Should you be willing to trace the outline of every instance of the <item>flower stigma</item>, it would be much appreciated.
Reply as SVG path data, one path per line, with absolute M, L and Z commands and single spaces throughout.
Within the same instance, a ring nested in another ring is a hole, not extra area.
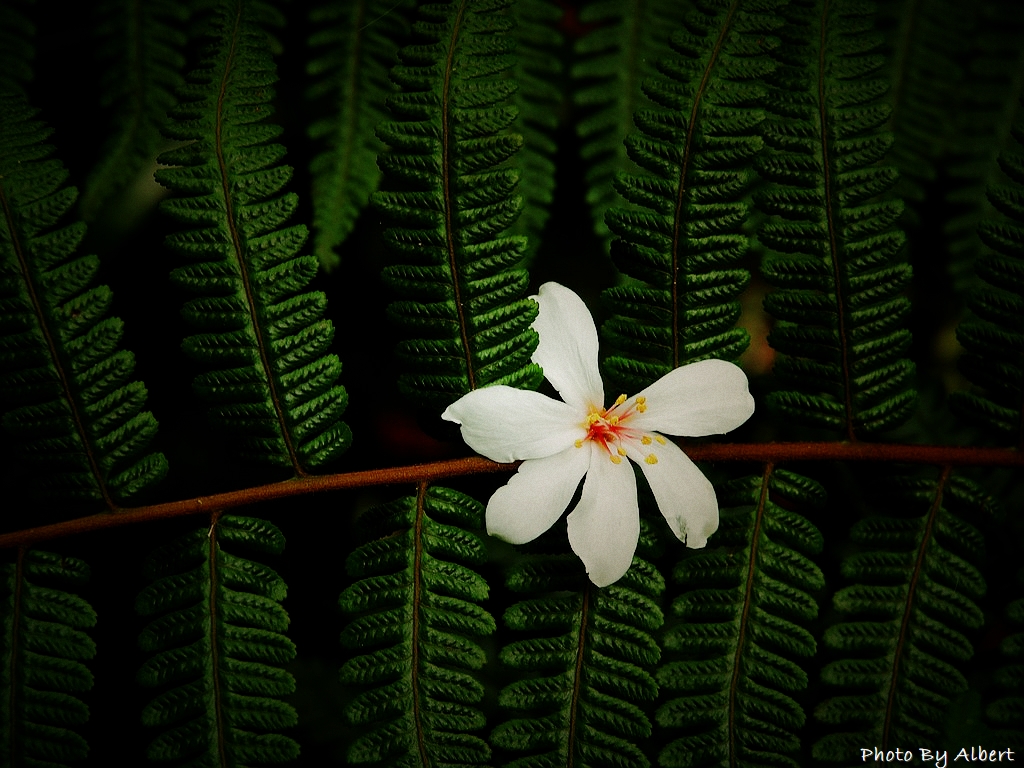
M 625 446 L 634 447 L 648 465 L 658 464 L 657 456 L 649 449 L 640 446 L 650 446 L 655 439 L 659 444 L 665 445 L 665 440 L 659 435 L 646 434 L 628 425 L 629 420 L 634 414 L 647 412 L 646 397 L 635 397 L 631 403 L 625 394 L 620 394 L 611 408 L 599 409 L 592 405 L 586 419 L 579 426 L 587 431 L 585 437 L 574 442 L 575 448 L 581 448 L 585 442 L 592 441 L 604 449 L 612 463 L 619 464 L 628 454 Z

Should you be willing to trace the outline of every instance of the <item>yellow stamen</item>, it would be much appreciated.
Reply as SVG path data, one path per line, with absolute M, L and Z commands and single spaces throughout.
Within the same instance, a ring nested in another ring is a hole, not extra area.
M 600 416 L 595 412 L 593 412 L 588 415 L 586 422 L 587 426 L 591 426 L 600 420 Z
M 618 416 L 611 416 L 608 420 L 608 421 L 611 426 L 615 426 L 619 423 L 619 419 Z
M 622 448 L 620 446 L 617 450 L 617 453 L 621 456 L 627 456 L 627 455 L 626 451 Z
M 616 464 L 620 464 L 622 460 L 619 456 L 612 454 L 610 456 L 612 463 Z
M 645 462 L 650 465 L 658 464 L 658 460 L 655 454 L 651 453 L 645 458 Z
M 646 402 L 646 398 L 642 396 L 638 396 L 635 400 L 638 406 L 639 405 L 644 405 Z
M 576 448 L 581 448 L 583 443 L 583 439 L 577 439 L 574 444 Z
M 637 407 L 637 411 L 641 413 L 642 413 L 646 412 L 647 408 L 647 406 L 643 404 L 638 404 Z
M 666 442 L 665 438 L 659 435 L 655 435 L 655 440 L 660 444 L 665 446 Z
M 646 445 L 650 445 L 652 443 L 652 439 L 651 437 L 647 435 L 642 435 L 641 440 L 642 444 Z
M 620 394 L 616 400 L 614 404 L 616 406 L 620 405 L 626 401 L 627 397 L 625 394 Z

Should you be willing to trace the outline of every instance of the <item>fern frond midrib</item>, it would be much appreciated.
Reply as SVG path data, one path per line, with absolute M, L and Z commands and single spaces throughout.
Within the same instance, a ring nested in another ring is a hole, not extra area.
M 460 273 L 456 256 L 454 210 L 455 191 L 452 189 L 453 181 L 451 177 L 453 128 L 450 124 L 450 94 L 456 48 L 456 44 L 466 11 L 468 0 L 461 0 L 453 22 L 446 55 L 441 104 L 442 184 L 445 224 L 445 240 L 457 314 L 460 338 L 463 349 L 469 386 L 471 390 L 476 389 L 476 380 L 468 331 L 467 320 L 462 298 L 462 288 L 460 282 Z
M 264 338 L 262 324 L 257 314 L 255 294 L 245 258 L 245 252 L 235 216 L 231 193 L 228 165 L 224 155 L 223 120 L 229 80 L 237 53 L 243 25 L 243 5 L 240 0 L 236 4 L 234 23 L 229 35 L 229 48 L 220 82 L 217 96 L 214 139 L 216 159 L 221 180 L 227 222 L 246 300 L 246 304 L 250 319 L 250 325 L 256 337 L 256 345 L 270 395 L 279 431 L 286 448 L 294 473 L 300 477 L 307 475 L 299 460 L 285 416 L 273 371 L 267 353 L 267 344 Z
M 672 276 L 671 291 L 671 327 L 673 352 L 672 367 L 677 368 L 680 364 L 680 338 L 679 279 L 680 263 L 679 250 L 681 238 L 684 199 L 687 179 L 693 154 L 693 145 L 699 108 L 709 83 L 712 72 L 718 60 L 740 0 L 733 0 L 713 47 L 712 52 L 695 95 L 688 123 L 679 178 L 679 182 L 674 211 L 673 232 L 671 248 L 671 272 Z
M 220 677 L 220 658 L 217 628 L 217 589 L 218 583 L 217 560 L 217 525 L 221 512 L 216 510 L 212 516 L 209 534 L 208 560 L 210 572 L 209 609 L 210 617 L 210 662 L 212 671 L 214 706 L 216 714 L 216 728 L 218 763 L 226 768 L 229 764 L 226 752 L 225 739 L 226 728 L 223 717 L 222 688 Z
M 39 326 L 45 341 L 52 369 L 57 372 L 63 399 L 69 406 L 73 424 L 91 473 L 95 480 L 105 506 L 112 512 L 118 509 L 109 492 L 82 418 L 78 401 L 68 379 L 67 371 L 62 363 L 57 344 L 50 329 L 46 313 L 28 265 L 28 259 L 18 234 L 9 199 L 0 176 L 0 204 L 11 240 L 11 246 L 24 279 L 36 317 L 40 320 Z
M 908 633 L 918 581 L 923 569 L 924 560 L 932 535 L 933 527 L 942 506 L 943 493 L 952 471 L 951 467 L 945 466 L 942 471 L 929 512 L 922 539 L 915 561 L 894 653 L 881 740 L 882 749 L 886 749 L 889 743 L 894 710 L 899 668 L 904 646 Z
M 826 220 L 829 234 L 829 246 L 835 292 L 839 342 L 841 356 L 842 382 L 847 436 L 848 441 L 855 442 L 856 438 L 853 422 L 854 413 L 851 389 L 851 378 L 846 323 L 846 313 L 841 266 L 837 242 L 837 229 L 833 207 L 832 177 L 829 161 L 825 92 L 826 48 L 830 0 L 825 0 L 821 14 L 818 65 L 818 98 Z
M 567 768 L 572 768 L 575 764 L 575 746 L 577 727 L 577 720 L 582 683 L 585 649 L 587 624 L 591 600 L 592 585 L 588 582 L 583 589 L 579 630 L 574 668 L 574 677 L 569 712 L 567 747 Z
M 425 514 L 425 505 L 428 483 L 422 482 L 418 485 L 416 501 L 416 513 L 413 530 L 413 551 L 411 639 L 411 670 L 410 681 L 412 693 L 412 713 L 418 753 L 423 766 L 429 766 L 431 762 L 427 751 L 420 696 L 420 617 L 422 561 L 423 549 L 423 521 Z

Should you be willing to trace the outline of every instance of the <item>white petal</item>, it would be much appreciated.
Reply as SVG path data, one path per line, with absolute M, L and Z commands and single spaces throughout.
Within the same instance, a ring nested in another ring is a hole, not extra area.
M 685 436 L 703 436 L 728 432 L 744 423 L 754 412 L 754 401 L 749 392 L 747 378 L 741 368 L 724 360 L 709 359 L 674 369 L 637 395 L 646 399 L 646 411 L 629 417 L 628 427 Z M 632 397 L 626 404 L 634 402 Z
M 626 446 L 629 456 L 639 464 L 649 484 L 659 508 L 675 535 L 690 548 L 701 548 L 705 546 L 710 535 L 717 530 L 719 523 L 719 508 L 715 491 L 712 484 L 695 465 L 675 444 L 668 442 L 662 445 L 660 441 L 651 444 L 653 449 L 648 455 L 656 456 L 656 463 L 648 463 L 645 456 L 639 454 L 634 444 Z
M 477 452 L 495 461 L 508 463 L 516 460 L 542 458 L 561 452 L 587 433 L 581 425 L 584 414 L 564 403 L 536 392 L 520 390 L 503 385 L 495 385 L 470 392 L 448 407 L 442 415 L 443 419 L 460 424 L 463 437 L 466 443 Z
M 578 449 L 573 446 L 553 456 L 525 461 L 508 483 L 493 494 L 488 503 L 486 513 L 487 530 L 489 534 L 514 544 L 520 544 L 533 540 L 553 525 L 560 517 L 570 502 L 590 463 L 591 453 L 588 446 Z
M 568 288 L 553 282 L 541 285 L 538 296 L 531 297 L 540 304 L 539 314 L 532 326 L 539 334 L 539 344 L 531 359 L 543 368 L 545 377 L 559 393 L 564 401 L 586 412 L 591 407 L 604 408 L 604 392 L 598 366 L 598 336 L 592 316 L 581 298 Z
M 636 491 L 636 480 L 628 461 L 613 465 L 604 449 L 592 443 L 592 457 L 579 503 L 567 518 L 569 541 L 574 552 L 581 558 L 593 583 L 600 587 L 606 586 L 618 580 L 629 568 L 637 545 L 639 534 L 639 514 Z

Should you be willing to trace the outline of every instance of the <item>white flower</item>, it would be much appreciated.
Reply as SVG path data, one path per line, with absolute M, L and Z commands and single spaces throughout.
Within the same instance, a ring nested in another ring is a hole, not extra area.
M 472 391 L 447 408 L 442 418 L 460 424 L 463 437 L 471 448 L 497 462 L 524 460 L 511 480 L 492 495 L 485 514 L 488 533 L 517 545 L 534 539 L 558 521 L 585 475 L 581 499 L 567 518 L 569 542 L 595 584 L 603 587 L 618 580 L 630 567 L 640 531 L 635 474 L 623 457 L 638 463 L 673 533 L 691 548 L 702 548 L 718 527 L 719 509 L 713 486 L 681 450 L 658 433 L 698 437 L 730 431 L 745 422 L 755 410 L 745 374 L 736 365 L 720 360 L 706 360 L 674 369 L 631 399 L 621 394 L 610 408 L 604 408 L 604 393 L 598 367 L 598 335 L 593 320 L 583 301 L 569 289 L 549 281 L 534 298 L 541 306 L 534 326 L 541 340 L 533 357 L 564 402 L 533 392 L 497 385 Z

